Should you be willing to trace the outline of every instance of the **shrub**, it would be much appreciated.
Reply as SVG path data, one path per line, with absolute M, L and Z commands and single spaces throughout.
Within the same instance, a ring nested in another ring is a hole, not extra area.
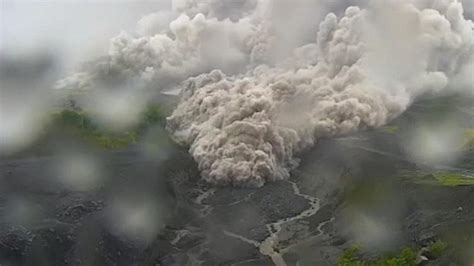
M 155 125 L 158 125 L 164 122 L 164 117 L 158 105 L 151 105 L 143 112 L 141 120 L 136 128 L 126 132 L 120 133 L 114 133 L 102 129 L 96 124 L 92 120 L 89 115 L 81 111 L 69 110 L 63 110 L 57 113 L 53 114 L 53 127 L 68 131 L 100 147 L 108 149 L 114 149 L 123 148 L 133 143 L 136 143 L 141 134 L 147 129 Z
M 416 266 L 416 251 L 412 248 L 405 248 L 398 254 L 391 256 L 380 258 L 373 260 L 366 260 L 361 257 L 359 248 L 354 247 L 345 251 L 341 257 L 340 257 L 338 265 L 341 266 Z

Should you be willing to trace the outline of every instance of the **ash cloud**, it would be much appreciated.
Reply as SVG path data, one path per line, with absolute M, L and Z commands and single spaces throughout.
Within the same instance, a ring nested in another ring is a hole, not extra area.
M 212 183 L 251 186 L 260 186 L 268 181 L 288 178 L 290 171 L 298 165 L 297 155 L 302 151 L 315 145 L 320 138 L 346 134 L 358 130 L 382 126 L 403 112 L 413 101 L 428 94 L 459 92 L 472 94 L 473 38 L 473 24 L 460 2 L 456 0 L 436 1 L 417 0 L 395 1 L 300 1 L 289 7 L 286 1 L 261 0 L 215 1 L 174 0 L 171 12 L 159 12 L 144 17 L 138 24 L 137 34 L 123 33 L 112 39 L 108 56 L 57 83 L 57 88 L 76 88 L 93 87 L 108 79 L 138 80 L 144 87 L 162 90 L 170 89 L 178 84 L 181 89 L 180 102 L 168 120 L 168 128 L 176 141 L 190 147 L 190 152 L 198 164 L 204 179 Z
M 258 37 L 264 32 L 262 24 L 255 21 L 261 20 L 258 7 L 251 10 L 247 7 L 248 1 L 242 1 L 240 6 L 237 1 L 172 1 L 172 11 L 162 10 L 143 17 L 137 24 L 136 33 L 123 32 L 111 39 L 108 55 L 84 65 L 79 71 L 57 82 L 57 88 L 93 88 L 98 86 L 105 80 L 137 80 L 146 87 L 163 90 L 178 84 L 187 78 L 219 68 L 228 73 L 236 74 L 243 71 L 247 66 L 263 57 L 259 54 L 265 38 Z M 219 10 L 233 10 L 233 19 L 226 17 L 218 16 Z M 250 15 L 244 15 L 251 11 Z

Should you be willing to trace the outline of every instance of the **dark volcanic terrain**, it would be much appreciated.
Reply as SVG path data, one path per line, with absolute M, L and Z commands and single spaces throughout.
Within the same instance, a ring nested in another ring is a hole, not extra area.
M 401 145 L 404 141 L 403 129 L 411 126 L 420 113 L 426 112 L 423 105 L 417 105 L 395 122 L 390 130 L 371 130 L 334 139 L 322 139 L 315 148 L 303 154 L 300 166 L 294 170 L 290 180 L 270 183 L 261 188 L 214 187 L 201 181 L 194 162 L 183 148 L 173 147 L 157 160 L 152 160 L 135 146 L 122 151 L 90 152 L 91 156 L 99 157 L 105 178 L 98 188 L 84 192 L 72 191 L 52 181 L 51 169 L 57 161 L 53 155 L 3 159 L 0 164 L 0 265 L 286 265 L 336 265 L 343 251 L 357 244 L 363 247 L 364 254 L 369 257 L 409 246 L 420 247 L 437 239 L 443 239 L 450 247 L 441 258 L 428 262 L 429 265 L 472 265 L 474 242 L 474 186 L 449 186 L 417 181 L 421 172 L 425 180 L 440 170 L 409 160 Z M 152 221 L 158 224 L 153 231 L 145 231 L 146 239 L 129 239 L 109 225 L 126 223 L 119 219 L 109 221 L 110 206 L 118 197 L 139 206 L 153 202 Z M 457 164 L 443 170 L 468 176 L 474 172 L 474 152 L 467 150 Z

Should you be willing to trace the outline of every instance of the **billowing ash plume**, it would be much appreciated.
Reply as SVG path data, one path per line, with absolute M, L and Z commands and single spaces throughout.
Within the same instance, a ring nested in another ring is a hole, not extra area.
M 106 63 L 93 65 L 99 70 L 82 72 L 60 82 L 60 87 L 79 86 L 90 86 L 111 74 L 128 79 L 137 79 L 153 87 L 164 89 L 183 80 L 180 103 L 168 120 L 168 128 L 178 142 L 190 146 L 190 152 L 198 164 L 204 179 L 210 182 L 222 184 L 262 186 L 266 181 L 288 178 L 290 169 L 298 165 L 297 154 L 315 144 L 319 138 L 350 133 L 356 130 L 381 126 L 404 111 L 412 101 L 423 95 L 451 91 L 472 92 L 473 48 L 473 22 L 464 18 L 462 4 L 456 0 L 432 1 L 425 0 L 351 1 L 360 6 L 347 7 L 330 1 L 316 0 L 306 7 L 316 6 L 315 15 L 329 12 L 323 19 L 306 11 L 303 1 L 296 1 L 293 14 L 289 11 L 288 22 L 284 23 L 281 1 L 264 0 L 260 1 L 200 1 L 184 0 L 174 2 L 175 9 L 170 13 L 148 15 L 139 24 L 141 36 L 137 37 L 122 34 L 113 40 Z M 162 26 L 170 19 L 169 29 Z M 301 14 L 304 19 L 291 19 Z
M 219 183 L 262 185 L 266 181 L 287 178 L 292 167 L 298 164 L 294 155 L 311 146 L 321 137 L 344 134 L 363 128 L 381 126 L 404 110 L 415 97 L 431 91 L 438 91 L 447 87 L 449 82 L 472 60 L 472 25 L 463 19 L 461 5 L 453 1 L 436 9 L 419 9 L 413 4 L 388 3 L 384 1 L 364 10 L 354 7 L 348 8 L 341 20 L 331 13 L 321 22 L 315 44 L 309 44 L 295 51 L 295 56 L 275 67 L 260 66 L 243 77 L 228 77 L 218 70 L 188 80 L 183 92 L 181 103 L 169 119 L 169 127 L 176 139 L 190 147 L 190 152 L 198 163 L 204 178 L 209 181 Z M 316 63 L 307 65 L 308 58 L 313 58 Z
M 255 1 L 190 1 L 174 0 L 172 12 L 162 11 L 145 16 L 137 23 L 137 35 L 123 32 L 111 40 L 108 56 L 102 58 L 83 67 L 83 71 L 78 72 L 56 83 L 58 88 L 79 88 L 94 87 L 103 82 L 111 79 L 126 80 L 133 80 L 150 87 L 164 89 L 177 84 L 189 77 L 210 71 L 217 68 L 229 73 L 239 73 L 249 65 L 259 62 L 263 57 L 266 39 L 261 36 L 265 30 L 260 12 Z M 217 15 L 221 10 L 233 10 L 230 15 L 233 19 Z

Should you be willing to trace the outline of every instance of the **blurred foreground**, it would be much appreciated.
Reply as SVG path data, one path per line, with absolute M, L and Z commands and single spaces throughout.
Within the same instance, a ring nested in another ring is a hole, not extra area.
M 363 261 L 377 265 L 399 264 L 414 265 L 425 260 L 432 265 L 471 265 L 474 245 L 474 220 L 473 191 L 474 154 L 472 132 L 474 125 L 471 101 L 450 97 L 419 102 L 388 127 L 333 139 L 324 139 L 302 157 L 301 167 L 294 171 L 290 180 L 270 183 L 261 188 L 235 188 L 210 186 L 201 180 L 195 164 L 185 149 L 177 147 L 168 140 L 161 121 L 164 115 L 151 107 L 137 130 L 120 137 L 89 126 L 87 117 L 73 111 L 56 114 L 56 128 L 52 137 L 45 137 L 38 144 L 17 154 L 2 158 L 0 186 L 0 264 L 5 265 L 268 265 L 285 263 L 289 265 L 357 265 Z M 439 145 L 452 146 L 452 138 L 443 139 L 442 130 L 461 132 L 460 146 L 450 150 L 449 158 L 429 155 Z M 415 143 L 421 146 L 415 151 L 405 145 L 421 131 L 426 135 Z M 452 128 L 438 127 L 449 118 Z M 437 130 L 429 131 L 430 125 L 438 125 Z

